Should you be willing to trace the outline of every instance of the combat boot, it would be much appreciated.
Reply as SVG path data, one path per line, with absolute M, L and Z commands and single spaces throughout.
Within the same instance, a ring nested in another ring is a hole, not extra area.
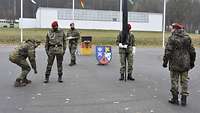
M 182 94 L 181 100 L 181 104 L 182 106 L 186 106 L 187 104 L 187 96 L 183 95 Z
M 119 79 L 120 81 L 124 80 L 124 74 L 121 74 L 120 78 Z
M 63 83 L 62 76 L 63 75 L 59 75 L 58 77 L 58 81 L 59 83 Z
M 179 105 L 178 96 L 179 95 L 173 95 L 173 97 L 168 101 L 169 103 Z
M 23 83 L 29 84 L 33 81 L 27 79 L 26 77 L 23 81 Z
M 70 62 L 69 66 L 73 66 L 76 65 L 76 61 L 75 60 L 71 60 L 71 64 Z
M 44 83 L 48 83 L 49 81 L 49 75 L 45 75 L 45 79 Z
M 21 87 L 26 86 L 26 83 L 22 83 L 24 82 L 19 78 L 17 78 L 14 85 L 16 87 Z
M 128 76 L 127 80 L 134 81 L 136 79 L 133 78 L 131 73 L 129 73 Z

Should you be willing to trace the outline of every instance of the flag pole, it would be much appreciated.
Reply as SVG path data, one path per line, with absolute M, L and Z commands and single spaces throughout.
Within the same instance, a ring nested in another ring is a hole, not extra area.
M 21 44 L 23 41 L 23 0 L 21 0 L 21 22 L 20 20 L 21 24 Z
M 74 23 L 75 15 L 75 0 L 73 0 L 72 7 L 72 19 Z
M 162 45 L 164 49 L 165 46 L 165 33 L 166 19 L 166 0 L 163 0 L 164 3 L 162 4 L 164 5 L 163 12 L 163 44 Z
M 122 32 L 122 25 L 123 27 L 122 23 L 123 19 L 122 17 L 123 17 L 122 13 L 123 15 L 122 10 L 122 0 L 120 0 L 120 29 Z

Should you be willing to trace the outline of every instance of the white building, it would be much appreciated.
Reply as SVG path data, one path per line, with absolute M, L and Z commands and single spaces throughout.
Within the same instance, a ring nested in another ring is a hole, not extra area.
M 74 14 L 74 21 L 73 19 L 73 13 L 72 9 L 56 8 L 47 8 L 39 7 L 36 14 L 36 19 L 24 18 L 23 21 L 23 28 L 50 28 L 51 26 L 52 21 L 57 20 L 61 28 L 69 28 L 69 24 L 72 22 L 76 23 L 75 24 L 76 28 L 81 29 L 93 29 L 114 30 L 121 30 L 120 13 L 119 11 L 98 10 L 79 9 L 75 9 Z M 129 12 L 129 23 L 132 24 L 134 30 L 137 31 L 162 31 L 162 14 L 158 13 L 151 13 L 133 12 Z M 22 21 L 20 18 L 20 28 L 22 25 Z

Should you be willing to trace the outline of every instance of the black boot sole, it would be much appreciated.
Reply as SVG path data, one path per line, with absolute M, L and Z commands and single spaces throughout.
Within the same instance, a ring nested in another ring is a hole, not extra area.
M 59 83 L 63 83 L 63 81 L 58 81 Z
M 126 80 L 135 81 L 135 79 L 133 78 L 129 78 Z
M 181 106 L 185 107 L 187 104 L 183 103 L 185 104 L 181 103 Z
M 119 79 L 119 81 L 123 81 L 125 79 Z
M 42 83 L 49 83 L 49 81 L 45 81 Z
M 179 105 L 179 102 L 174 102 L 170 100 L 168 102 L 171 104 L 175 105 Z
M 75 66 L 77 64 L 69 64 L 69 66 Z

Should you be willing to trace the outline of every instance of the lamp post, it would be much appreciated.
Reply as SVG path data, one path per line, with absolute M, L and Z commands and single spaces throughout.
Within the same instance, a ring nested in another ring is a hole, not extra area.
M 123 16 L 122 13 L 123 15 L 122 10 L 122 1 L 124 0 L 120 0 L 120 30 L 122 30 L 122 25 L 123 27 L 122 23 L 123 19 L 122 20 Z
M 20 20 L 21 24 L 21 44 L 23 41 L 23 0 L 21 0 L 21 22 Z
M 23 41 L 23 0 L 21 0 L 21 22 L 20 20 L 21 26 L 21 44 Z M 29 0 L 34 4 L 35 4 L 37 3 L 33 0 Z
M 166 19 L 166 0 L 163 0 L 163 27 L 162 25 L 163 29 L 162 27 L 163 37 L 163 44 L 162 45 L 164 49 L 165 45 L 165 33 Z
M 33 5 L 33 17 L 36 15 L 34 14 L 37 7 L 37 3 L 33 0 L 30 0 Z
M 75 0 L 73 0 L 72 3 L 72 19 L 74 23 L 75 15 Z

